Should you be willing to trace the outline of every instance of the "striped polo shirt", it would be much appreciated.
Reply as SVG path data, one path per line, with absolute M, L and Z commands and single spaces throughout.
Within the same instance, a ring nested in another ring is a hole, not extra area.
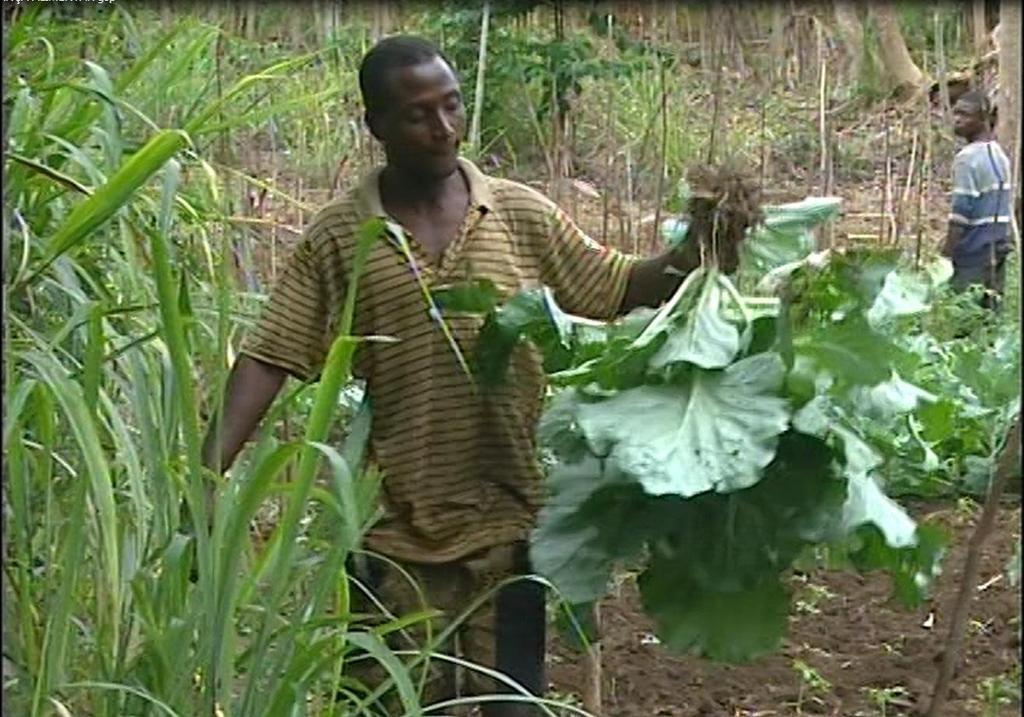
M 450 562 L 486 547 L 526 539 L 544 496 L 541 469 L 536 455 L 535 432 L 544 396 L 544 375 L 538 351 L 525 344 L 515 350 L 505 382 L 499 388 L 479 388 L 466 374 L 437 322 L 432 318 L 409 264 L 394 243 L 383 239 L 372 248 L 358 288 L 353 333 L 358 336 L 388 336 L 397 342 L 361 342 L 354 361 L 354 375 L 365 380 L 372 407 L 370 457 L 382 471 L 383 518 L 367 533 L 368 547 L 398 559 L 426 562 Z M 550 199 L 522 183 L 486 176 L 468 160 L 459 160 L 469 188 L 470 206 L 457 238 L 433 261 L 407 231 L 412 253 L 424 282 L 432 288 L 478 279 L 491 279 L 505 299 L 520 290 L 547 284 L 560 307 L 572 314 L 603 320 L 614 318 L 623 302 L 632 259 L 592 242 Z M 386 217 L 380 198 L 378 168 L 343 198 L 325 207 L 307 228 L 273 290 L 257 325 L 246 338 L 241 352 L 284 369 L 304 380 L 316 379 L 336 331 L 336 321 L 345 296 L 358 227 L 370 217 Z M 444 317 L 463 355 L 472 356 L 482 322 L 481 316 L 454 315 Z
M 966 231 L 953 249 L 953 265 L 975 266 L 991 260 L 993 252 L 998 256 L 1009 251 L 1009 234 L 1011 203 L 1010 163 L 1003 149 L 996 141 L 971 142 L 958 152 L 953 162 L 953 183 L 950 222 L 964 227 Z

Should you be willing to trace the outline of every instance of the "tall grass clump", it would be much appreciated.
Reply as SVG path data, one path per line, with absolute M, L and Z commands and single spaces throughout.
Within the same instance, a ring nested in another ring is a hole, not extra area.
M 34 4 L 19 12 L 9 30 L 4 208 L 5 392 L 8 408 L 4 429 L 4 703 L 17 715 L 274 715 L 347 713 L 339 688 L 345 660 L 356 651 L 397 662 L 382 638 L 389 626 L 368 628 L 351 614 L 346 562 L 374 510 L 373 477 L 362 470 L 357 441 L 341 452 L 325 447 L 349 375 L 354 341 L 348 337 L 355 294 L 349 296 L 322 381 L 286 395 L 255 444 L 225 482 L 205 472 L 200 459 L 201 434 L 211 399 L 223 385 L 239 333 L 254 316 L 259 299 L 236 291 L 222 182 L 208 139 L 258 126 L 270 116 L 283 123 L 293 110 L 323 102 L 337 89 L 328 83 L 299 92 L 291 77 L 332 50 L 273 61 L 248 73 L 222 71 L 220 92 L 195 91 L 192 106 L 173 95 L 196 79 L 219 41 L 219 29 L 191 19 L 143 33 L 128 13 L 112 10 L 70 20 Z M 302 437 L 283 441 L 274 436 L 274 416 L 289 408 L 308 420 Z M 255 513 L 275 499 L 286 507 L 269 536 L 252 533 Z M 203 497 L 210 480 L 219 483 L 214 512 Z M 381 227 L 370 224 L 360 239 L 364 254 Z M 123 57 L 112 48 L 130 37 L 136 50 Z M 415 693 L 402 693 L 408 710 L 417 711 Z M 356 261 L 350 283 L 354 292 L 362 266 Z

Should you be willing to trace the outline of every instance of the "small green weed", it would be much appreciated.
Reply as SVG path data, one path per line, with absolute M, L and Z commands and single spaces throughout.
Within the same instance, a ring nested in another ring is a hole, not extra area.
M 872 705 L 877 711 L 878 717 L 886 717 L 890 714 L 889 709 L 894 702 L 909 695 L 908 691 L 902 686 L 897 685 L 881 688 L 867 687 L 863 689 Z
M 983 704 L 983 717 L 998 717 L 1002 707 L 1020 703 L 1021 696 L 1020 679 L 1020 670 L 1019 666 L 1009 673 L 984 678 L 979 683 L 977 688 L 978 698 Z
M 795 708 L 797 715 L 801 715 L 804 697 L 806 691 L 813 693 L 826 694 L 832 690 L 832 684 L 812 667 L 802 660 L 796 658 L 792 664 L 793 670 L 797 672 L 800 677 L 800 684 Z M 820 704 L 824 704 L 820 698 L 812 694 L 811 699 Z

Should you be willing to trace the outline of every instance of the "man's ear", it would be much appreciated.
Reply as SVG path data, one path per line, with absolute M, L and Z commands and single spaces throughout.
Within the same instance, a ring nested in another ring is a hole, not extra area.
M 363 120 L 366 126 L 373 137 L 379 141 L 381 141 L 381 126 L 380 128 L 381 118 L 368 110 L 364 112 Z

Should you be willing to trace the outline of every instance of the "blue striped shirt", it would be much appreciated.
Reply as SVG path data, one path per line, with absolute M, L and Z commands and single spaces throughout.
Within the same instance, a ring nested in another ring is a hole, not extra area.
M 953 249 L 953 263 L 960 266 L 973 265 L 989 261 L 994 249 L 996 256 L 1004 254 L 1009 250 L 1009 229 L 1011 205 L 1010 163 L 1003 149 L 996 141 L 970 143 L 957 153 L 953 165 L 953 184 L 950 222 L 965 227 L 965 232 Z

